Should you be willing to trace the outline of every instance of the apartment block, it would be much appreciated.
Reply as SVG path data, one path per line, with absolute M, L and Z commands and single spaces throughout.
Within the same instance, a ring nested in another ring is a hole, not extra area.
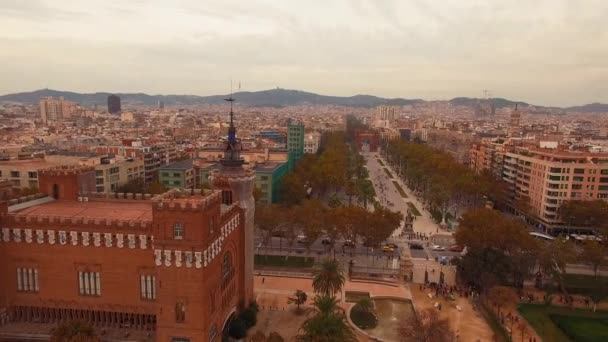
M 566 201 L 573 200 L 594 200 L 601 199 L 608 200 L 608 152 L 592 152 L 588 149 L 573 150 L 556 144 L 534 145 L 515 146 L 511 144 L 502 144 L 495 142 L 484 142 L 479 145 L 474 145 L 471 151 L 472 158 L 469 166 L 478 172 L 489 170 L 496 176 L 498 170 L 501 170 L 500 178 L 510 185 L 512 200 L 528 196 L 533 216 L 548 230 L 559 229 L 568 223 L 568 218 L 561 218 L 558 211 L 561 204 Z
M 78 108 L 77 104 L 73 102 L 65 100 L 62 96 L 58 99 L 54 99 L 51 97 L 44 97 L 40 99 L 39 106 L 40 116 L 42 120 L 45 124 L 52 122 L 59 121 L 63 119 L 67 119 L 77 112 Z
M 57 164 L 40 159 L 34 159 L 32 160 L 16 160 L 0 161 L 0 180 L 4 180 L 9 181 L 13 189 L 38 188 L 38 171 L 41 169 L 57 165 Z
M 195 186 L 196 182 L 196 174 L 192 159 L 178 162 L 162 166 L 159 170 L 159 179 L 161 184 L 169 188 L 176 188 L 189 189 Z
M 94 151 L 100 154 L 112 154 L 129 158 L 133 158 L 142 159 L 144 162 L 144 179 L 146 184 L 150 184 L 158 179 L 158 172 L 160 167 L 176 161 L 177 157 L 177 152 L 174 144 L 162 144 L 146 145 L 138 141 L 125 141 L 123 145 L 119 146 L 95 146 Z

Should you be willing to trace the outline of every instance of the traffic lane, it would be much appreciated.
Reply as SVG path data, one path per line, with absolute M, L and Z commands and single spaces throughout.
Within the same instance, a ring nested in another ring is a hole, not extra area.
M 348 255 L 352 254 L 361 255 L 389 255 L 398 256 L 401 252 L 401 246 L 391 252 L 385 252 L 380 248 L 368 248 L 357 243 L 355 247 L 343 247 L 343 240 L 338 240 L 335 244 L 335 253 Z M 255 247 L 263 248 L 270 247 L 274 250 L 281 249 L 287 251 L 295 250 L 296 251 L 306 251 L 306 244 L 296 241 L 295 240 L 291 246 L 285 238 L 272 237 L 269 244 L 264 244 L 262 240 L 257 243 Z M 322 243 L 322 237 L 313 242 L 308 249 L 312 252 L 331 252 L 331 246 Z

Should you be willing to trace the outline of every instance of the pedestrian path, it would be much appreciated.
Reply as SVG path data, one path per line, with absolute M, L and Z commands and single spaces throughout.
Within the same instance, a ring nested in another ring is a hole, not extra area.
M 447 230 L 441 228 L 440 225 L 436 224 L 429 213 L 417 197 L 402 180 L 398 177 L 398 173 L 391 167 L 389 163 L 376 153 L 366 153 L 365 156 L 367 163 L 367 168 L 370 174 L 371 179 L 377 194 L 381 201 L 386 200 L 384 204 L 388 204 L 389 208 L 398 210 L 406 217 L 408 208 L 407 202 L 411 202 L 418 210 L 422 216 L 416 216 L 413 226 L 414 232 L 424 233 L 429 236 L 438 233 L 448 233 Z M 406 194 L 408 198 L 403 198 L 392 182 L 395 181 L 399 184 Z M 384 170 L 385 167 L 390 173 L 394 177 L 389 179 Z M 393 234 L 398 237 L 402 231 L 402 227 Z M 384 165 L 383 167 L 377 160 L 380 159 Z M 391 207 L 390 203 L 394 204 Z

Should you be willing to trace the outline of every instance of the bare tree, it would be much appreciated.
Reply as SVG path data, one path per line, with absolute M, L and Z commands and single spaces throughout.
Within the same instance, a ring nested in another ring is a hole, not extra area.
M 434 309 L 427 309 L 420 311 L 415 315 L 411 315 L 403 323 L 400 328 L 401 341 L 406 342 L 450 342 L 454 341 L 455 336 L 453 331 L 450 328 L 448 319 L 442 319 L 439 315 L 438 311 Z

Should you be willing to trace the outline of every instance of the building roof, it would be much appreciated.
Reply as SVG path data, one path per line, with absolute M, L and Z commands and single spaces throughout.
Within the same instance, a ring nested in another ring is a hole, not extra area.
M 267 162 L 262 164 L 257 164 L 253 169 L 257 172 L 273 172 L 277 169 L 284 165 L 286 163 L 284 163 Z
M 76 217 L 105 219 L 110 218 L 120 220 L 133 220 L 152 221 L 152 203 L 145 201 L 94 201 L 84 202 L 59 200 L 29 207 L 19 211 L 13 212 L 18 215 L 45 216 Z
M 28 160 L 18 160 L 0 161 L 0 166 L 8 166 L 18 168 L 34 169 L 38 169 L 47 168 L 52 166 L 56 166 L 57 164 L 46 161 L 42 159 L 32 159 Z
M 167 169 L 180 170 L 184 170 L 193 168 L 193 162 L 191 159 L 187 160 L 177 162 L 160 167 L 160 169 Z

